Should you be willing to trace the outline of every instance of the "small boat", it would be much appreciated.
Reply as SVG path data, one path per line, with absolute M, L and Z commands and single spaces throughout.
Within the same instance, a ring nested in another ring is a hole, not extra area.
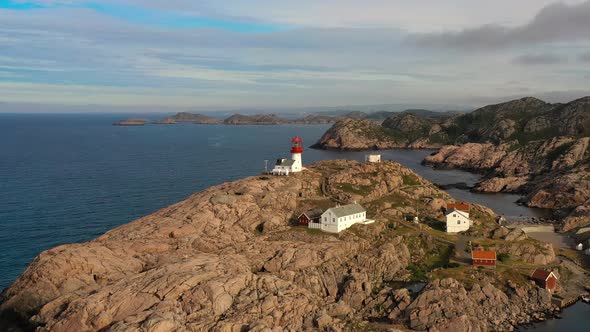
M 590 295 L 583 295 L 581 298 L 584 303 L 586 303 L 590 304 Z

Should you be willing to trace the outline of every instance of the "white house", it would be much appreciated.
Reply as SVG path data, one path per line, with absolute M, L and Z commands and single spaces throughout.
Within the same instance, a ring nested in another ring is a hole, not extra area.
M 377 163 L 381 162 L 381 155 L 379 154 L 369 154 L 365 155 L 365 162 L 373 163 Z
M 302 144 L 302 139 L 296 136 L 297 137 L 292 138 L 291 159 L 282 158 L 277 160 L 271 173 L 274 175 L 289 175 L 289 173 L 294 173 L 303 171 L 302 160 L 302 155 L 303 151 Z
M 446 229 L 447 233 L 456 233 L 468 230 L 473 223 L 471 219 L 469 219 L 469 205 L 464 203 L 458 203 L 454 204 L 448 204 L 446 214 Z
M 287 159 L 283 158 L 281 159 L 277 159 L 277 161 L 272 171 L 273 176 L 274 175 L 288 175 L 293 172 L 293 166 L 295 163 L 295 161 L 291 159 Z
M 330 208 L 322 214 L 320 223 L 321 223 L 320 229 L 325 232 L 334 233 L 338 233 L 348 228 L 357 223 L 366 224 L 374 223 L 374 220 L 366 219 L 366 209 L 356 203 L 352 204 Z
M 584 244 L 580 243 L 576 246 L 576 250 L 581 251 L 583 250 L 583 245 Z

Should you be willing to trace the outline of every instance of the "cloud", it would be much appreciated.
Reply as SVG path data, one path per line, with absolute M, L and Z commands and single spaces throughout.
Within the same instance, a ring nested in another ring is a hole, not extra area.
M 307 0 L 296 2 L 275 1 L 264 6 L 264 0 L 253 0 L 252 8 L 246 9 L 246 2 L 230 0 L 226 2 L 170 0 L 165 2 L 153 0 L 119 0 L 124 6 L 144 6 L 152 10 L 159 8 L 175 15 L 186 9 L 187 15 L 198 15 L 226 20 L 246 20 L 290 24 L 289 29 L 264 32 L 240 32 L 227 29 L 148 24 L 82 6 L 79 0 L 75 4 L 24 10 L 0 10 L 0 87 L 3 99 L 12 103 L 23 101 L 83 105 L 88 103 L 133 106 L 242 108 L 403 103 L 423 102 L 427 103 L 462 104 L 471 96 L 483 95 L 492 98 L 516 93 L 552 91 L 590 85 L 590 78 L 566 65 L 557 63 L 548 71 L 532 66 L 514 65 L 515 57 L 524 63 L 550 61 L 539 56 L 546 53 L 543 46 L 475 53 L 461 52 L 450 54 L 444 50 L 418 50 L 403 44 L 410 26 L 396 19 L 409 13 L 408 17 L 426 16 L 415 27 L 418 31 L 433 28 L 424 22 L 429 21 L 436 26 L 455 27 L 452 21 L 465 25 L 474 19 L 461 16 L 460 6 L 467 6 L 468 11 L 493 12 L 491 3 L 474 5 L 471 0 L 458 0 L 442 5 L 439 1 L 417 0 L 409 5 L 402 1 L 383 2 L 370 0 L 371 6 L 382 4 L 384 13 L 369 24 L 373 17 L 365 12 L 355 21 L 353 11 L 360 12 L 363 3 L 345 0 L 331 12 L 324 5 L 312 8 Z M 562 58 L 581 46 L 566 42 L 550 47 L 551 55 Z M 522 22 L 521 18 L 495 15 L 491 22 Z M 417 3 L 433 5 L 427 12 L 421 12 Z M 531 5 L 533 0 L 523 0 L 516 5 L 520 13 L 524 3 Z M 519 82 L 502 90 L 506 81 Z M 507 0 L 499 0 L 499 7 L 506 6 Z M 327 16 L 326 22 L 319 19 L 324 12 Z M 377 15 L 377 6 L 369 11 Z M 432 13 L 440 8 L 440 17 Z M 272 11 L 282 14 L 273 18 Z
M 567 58 L 563 57 L 553 54 L 528 54 L 522 55 L 517 57 L 513 59 L 513 63 L 523 65 L 546 65 L 562 63 L 567 62 Z
M 528 23 L 524 25 L 513 27 L 495 24 L 484 25 L 476 28 L 470 28 L 455 32 L 417 34 L 410 36 L 407 42 L 410 44 L 423 47 L 444 48 L 462 50 L 485 50 L 545 43 L 572 41 L 590 41 L 590 0 L 582 3 L 570 5 L 559 3 L 546 6 Z
M 587 53 L 580 54 L 578 58 L 580 62 L 590 62 L 590 52 L 585 52 Z

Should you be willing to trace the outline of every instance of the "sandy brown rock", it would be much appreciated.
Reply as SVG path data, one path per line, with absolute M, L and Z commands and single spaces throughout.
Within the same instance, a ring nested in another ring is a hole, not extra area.
M 0 312 L 20 315 L 24 321 L 41 331 L 201 331 L 350 330 L 353 323 L 365 317 L 373 317 L 404 326 L 456 327 L 471 324 L 472 320 L 424 319 L 422 303 L 432 300 L 420 300 L 410 309 L 412 298 L 406 290 L 389 288 L 388 283 L 410 278 L 409 266 L 450 247 L 430 235 L 419 233 L 395 233 L 390 226 L 392 222 L 401 222 L 405 214 L 420 211 L 420 217 L 442 220 L 440 206 L 453 201 L 451 197 L 411 171 L 396 163 L 367 164 L 337 160 L 318 163 L 302 173 L 287 177 L 253 177 L 212 187 L 158 212 L 117 228 L 87 243 L 60 246 L 42 253 L 1 297 Z M 298 214 L 313 207 L 335 205 L 336 201 L 349 202 L 355 199 L 362 203 L 377 221 L 370 225 L 357 225 L 337 235 L 325 234 L 290 225 Z M 486 218 L 492 218 L 492 212 L 474 204 L 474 211 Z M 484 295 L 491 300 L 503 302 L 503 295 L 492 290 Z M 479 317 L 481 326 L 493 326 L 494 316 Z
M 405 146 L 402 142 L 397 142 L 386 134 L 381 126 L 374 121 L 362 119 L 352 119 L 348 118 L 337 121 L 313 146 L 315 148 L 330 149 L 353 150 L 376 149 L 387 149 Z

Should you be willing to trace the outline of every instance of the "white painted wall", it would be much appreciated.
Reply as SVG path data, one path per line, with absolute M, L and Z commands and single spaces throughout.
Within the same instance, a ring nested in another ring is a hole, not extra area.
M 470 228 L 472 221 L 468 218 L 462 214 L 456 211 L 452 211 L 446 215 L 446 223 L 447 233 L 456 233 L 466 231 Z
M 291 172 L 301 172 L 302 170 L 302 154 L 300 153 L 293 153 L 292 156 L 292 160 L 294 160 L 295 161 L 292 167 L 291 168 Z
M 366 219 L 366 212 L 355 214 L 348 216 L 340 217 L 336 217 L 334 213 L 329 209 L 321 216 L 322 231 L 333 233 L 338 233 L 350 227 L 358 222 L 364 222 Z

